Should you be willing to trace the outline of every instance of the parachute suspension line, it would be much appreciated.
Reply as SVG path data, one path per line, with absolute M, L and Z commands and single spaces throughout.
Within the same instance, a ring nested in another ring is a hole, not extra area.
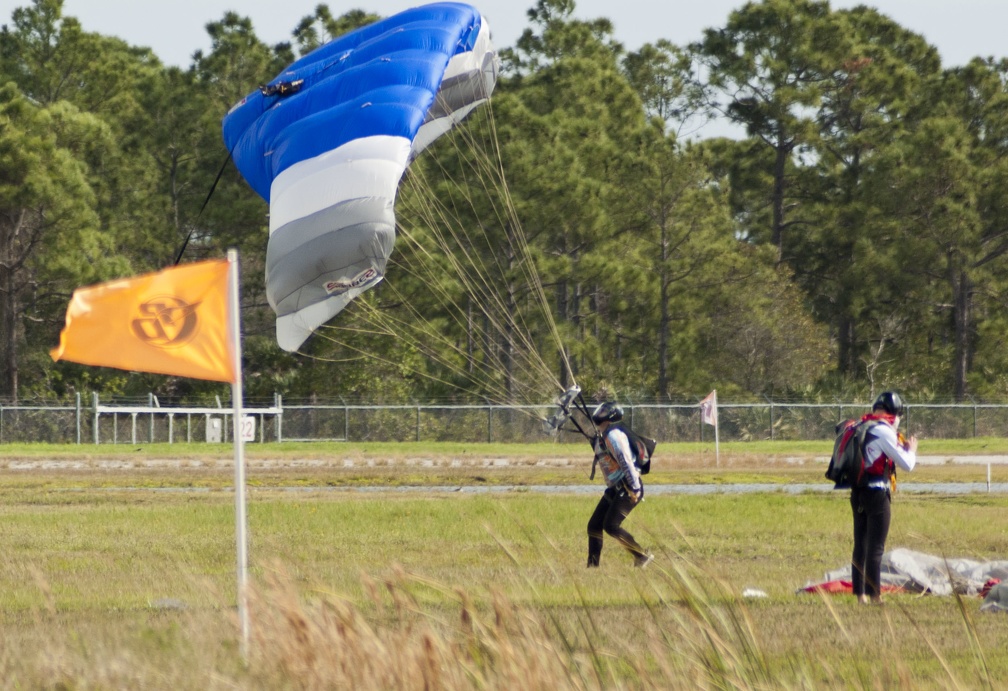
M 372 332 L 402 339 L 404 333 L 410 334 L 409 342 L 424 351 L 426 355 L 443 365 L 444 369 L 467 380 L 467 386 L 462 386 L 458 383 L 419 369 L 410 369 L 411 372 L 438 384 L 449 386 L 470 393 L 479 388 L 488 399 L 495 403 L 506 405 L 514 402 L 514 390 L 510 394 L 496 379 L 496 370 L 491 363 L 478 363 L 474 372 L 466 372 L 463 367 L 443 353 L 447 352 L 464 357 L 465 353 L 435 328 L 411 334 L 408 330 L 415 327 L 416 322 L 409 319 L 398 319 L 384 313 L 369 300 L 359 301 L 347 309 L 367 312 L 363 317 L 364 321 L 378 324 Z M 343 326 L 335 327 L 331 326 L 319 333 L 331 341 L 368 357 L 398 368 L 409 367 L 403 362 L 394 360 L 365 351 L 344 341 L 334 334 L 339 332 L 348 333 L 361 330 Z M 521 401 L 540 403 L 542 395 L 530 389 L 517 392 Z
M 455 297 L 449 293 L 437 276 L 417 273 L 412 264 L 395 264 L 415 276 L 427 287 L 440 304 L 444 315 L 455 323 L 458 332 L 469 334 L 470 339 L 482 337 L 482 342 L 489 343 L 494 335 L 511 333 L 516 344 L 512 354 L 515 358 L 514 365 L 525 367 L 537 382 L 547 381 L 551 373 L 542 361 L 525 329 L 509 318 L 509 312 L 503 311 L 499 296 L 487 288 L 489 281 L 474 281 L 478 274 L 468 272 L 469 265 L 459 260 L 453 252 L 446 252 L 445 257 L 452 267 L 452 279 L 459 282 L 477 304 L 486 322 L 486 328 L 466 319 L 466 310 L 457 304 Z M 415 328 L 424 335 L 416 340 L 425 344 L 440 343 L 464 364 L 457 367 L 463 375 L 465 369 L 483 371 L 475 374 L 481 382 L 494 381 L 499 363 L 486 363 L 472 358 L 471 354 L 445 336 L 442 330 L 430 324 L 409 301 L 403 298 L 401 303 L 415 317 L 407 323 L 395 325 L 392 330 L 401 334 L 404 329 Z M 410 232 L 404 231 L 405 238 L 419 252 L 428 252 Z M 423 260 L 418 262 L 422 267 L 432 265 L 435 261 L 433 255 L 427 254 Z M 398 293 L 394 284 L 390 282 L 382 289 Z
M 388 267 L 409 275 L 412 281 L 385 280 L 374 292 L 360 296 L 346 307 L 344 318 L 319 330 L 320 335 L 354 353 L 415 374 L 435 383 L 488 397 L 495 403 L 512 406 L 515 402 L 542 404 L 552 393 L 562 389 L 553 366 L 543 360 L 533 334 L 542 333 L 556 344 L 570 380 L 574 380 L 548 299 L 506 183 L 492 110 L 489 106 L 471 114 L 466 123 L 441 137 L 436 147 L 455 145 L 461 167 L 448 171 L 434 149 L 409 167 L 401 184 L 397 208 L 399 242 Z M 441 373 L 376 354 L 350 342 L 351 334 L 387 337 L 407 344 L 440 367 Z M 422 300 L 415 302 L 401 290 L 411 285 L 423 286 Z M 457 199 L 435 191 L 446 184 Z M 440 177 L 435 183 L 427 173 L 436 171 Z M 534 326 L 528 320 L 533 314 L 537 320 Z M 472 320 L 473 309 L 480 317 Z M 487 130 L 474 131 L 484 124 Z
M 514 208 L 503 171 L 499 146 L 494 146 L 490 155 L 478 146 L 473 135 L 467 130 L 459 130 L 459 138 L 468 138 L 470 149 L 481 151 L 484 155 L 475 159 L 475 164 L 484 164 L 479 177 L 484 181 L 490 179 L 495 181 L 494 188 L 500 192 L 502 209 L 495 204 L 496 216 L 501 227 L 505 229 L 504 235 L 510 249 L 510 256 L 519 258 L 516 267 L 522 272 L 525 283 L 529 288 L 534 301 L 538 306 L 538 312 L 553 338 L 554 342 L 559 343 L 559 337 L 553 321 L 552 311 L 549 304 L 518 216 Z M 496 132 L 492 109 L 488 108 L 486 114 L 490 140 L 496 144 Z M 542 368 L 552 376 L 552 368 L 543 363 Z M 525 334 L 531 332 L 523 321 L 522 329 Z M 504 273 L 505 267 L 499 267 L 500 272 Z M 496 165 L 488 165 L 492 160 Z M 530 344 L 536 353 L 534 345 Z M 560 382 L 555 382 L 558 388 Z
M 533 272 L 534 284 L 543 304 L 543 311 L 558 354 L 565 370 L 569 381 L 576 385 L 576 380 L 569 358 L 567 349 L 555 320 L 553 311 L 550 307 L 538 272 Z M 523 249 L 527 256 L 532 256 L 527 244 L 527 239 L 520 224 L 509 189 L 505 185 L 504 190 L 505 199 L 510 217 L 514 219 L 518 229 L 518 236 L 523 244 Z M 492 110 L 488 109 L 488 115 L 491 125 L 492 142 L 498 159 L 503 166 L 500 150 L 500 143 Z M 503 167 L 499 173 L 503 179 Z
M 345 342 L 333 336 L 331 332 L 336 331 L 352 332 L 357 330 L 350 327 L 329 327 L 319 332 L 320 336 L 359 355 L 361 359 L 380 362 L 393 367 L 403 368 L 403 363 L 376 354 Z M 457 387 L 456 383 L 450 381 L 421 370 L 410 369 L 410 372 L 435 383 L 451 387 Z M 349 361 L 345 358 L 329 358 L 316 355 L 305 356 L 320 362 L 329 362 L 336 363 Z M 494 398 L 493 402 L 503 402 L 502 400 Z
M 525 323 L 515 318 L 523 315 L 509 307 L 496 288 L 502 281 L 490 277 L 491 272 L 504 277 L 499 263 L 494 263 L 495 273 L 486 265 L 481 254 L 461 229 L 463 223 L 439 195 L 430 193 L 431 183 L 419 174 L 421 167 L 415 165 L 409 174 L 406 194 L 399 206 L 419 216 L 430 229 L 431 237 L 424 240 L 421 226 L 416 233 L 401 226 L 401 248 L 391 260 L 397 268 L 415 277 L 431 298 L 440 305 L 439 317 L 455 325 L 455 333 L 464 333 L 489 345 L 497 335 L 508 333 L 514 339 L 513 366 L 528 371 L 528 377 L 514 377 L 510 384 L 501 383 L 501 360 L 492 356 L 492 350 L 484 350 L 484 358 L 474 357 L 463 344 L 446 333 L 443 322 L 435 324 L 401 293 L 396 281 L 384 281 L 377 294 L 397 301 L 397 309 L 407 314 L 397 317 L 363 295 L 347 307 L 347 318 L 339 323 L 345 325 L 358 317 L 370 327 L 370 331 L 413 343 L 429 358 L 468 383 L 465 391 L 482 390 L 502 404 L 513 403 L 517 399 L 540 404 L 548 392 L 541 390 L 542 384 L 550 381 L 553 372 L 540 358 Z M 474 324 L 445 283 L 446 276 L 456 287 L 461 285 L 483 314 L 482 323 Z M 327 334 L 335 332 L 349 333 L 352 329 L 325 328 Z M 410 252 L 415 253 L 417 260 L 399 259 Z M 440 377 L 432 377 L 420 372 L 434 381 L 451 384 Z M 475 205 L 470 194 L 465 203 Z
M 520 264 L 527 280 L 540 304 L 540 310 L 570 381 L 575 381 L 567 350 L 560 335 L 539 274 L 537 270 L 507 184 L 504 172 L 500 145 L 493 110 L 490 106 L 480 111 L 485 114 L 488 127 L 488 138 L 491 144 L 493 155 L 487 154 L 484 150 L 482 157 L 478 157 L 475 162 L 483 164 L 486 175 L 478 175 L 485 187 L 487 178 L 495 180 L 494 190 L 499 191 L 504 208 L 503 217 L 501 211 L 495 207 L 498 221 L 504 227 L 512 230 L 505 235 L 513 248 L 513 255 L 526 259 Z M 477 141 L 468 128 L 458 128 L 455 133 L 458 137 L 466 140 L 469 150 L 482 151 Z M 460 149 L 454 135 L 451 140 Z M 488 196 L 493 197 L 491 190 L 487 190 Z
M 232 157 L 232 151 L 228 151 L 227 156 L 222 164 L 216 177 L 210 188 L 208 193 L 198 213 L 196 218 L 190 226 L 189 231 L 174 261 L 174 265 L 178 265 L 187 247 L 198 222 L 200 218 L 215 190 L 217 185 L 222 177 L 225 170 Z
M 590 441 L 598 438 L 600 434 L 597 427 L 585 402 L 579 387 L 578 392 L 574 404 L 574 408 L 581 411 L 591 424 L 592 430 L 591 434 L 579 424 L 576 418 L 572 415 L 570 419 L 577 431 Z
M 324 333 L 331 340 L 351 349 L 357 349 L 340 339 L 329 336 L 331 332 L 377 334 L 408 342 L 423 351 L 425 355 L 441 363 L 445 369 L 457 374 L 466 373 L 464 369 L 450 358 L 454 357 L 464 357 L 465 353 L 440 330 L 432 325 L 398 290 L 394 283 L 388 282 L 382 286 L 382 293 L 392 292 L 399 307 L 407 311 L 407 315 L 401 318 L 374 305 L 369 296 L 362 296 L 347 308 L 348 316 L 358 314 L 369 328 L 365 329 L 344 326 L 350 319 L 343 320 L 340 326 L 327 326 Z M 483 385 L 493 381 L 494 370 L 482 368 L 469 377 L 474 381 L 478 380 Z M 418 372 L 429 379 L 444 384 L 451 384 L 441 378 Z M 401 367 L 402 363 L 391 363 Z M 388 364 L 392 361 L 382 360 Z
M 549 372 L 537 357 L 537 353 L 521 331 L 495 318 L 491 309 L 481 308 L 486 325 L 474 324 L 466 319 L 462 309 L 457 306 L 453 307 L 449 305 L 445 311 L 457 325 L 457 332 L 468 333 L 469 342 L 478 342 L 484 344 L 485 359 L 475 358 L 466 346 L 448 339 L 436 328 L 425 330 L 422 342 L 431 344 L 438 343 L 454 356 L 458 373 L 478 384 L 485 385 L 490 382 L 499 382 L 504 363 L 487 346 L 493 342 L 493 336 L 511 332 L 515 338 L 514 348 L 509 351 L 512 369 L 521 368 L 533 382 L 548 381 Z M 540 400 L 544 392 L 525 391 L 520 376 L 509 377 L 507 384 L 501 384 L 501 402 L 507 402 L 508 394 L 527 400 L 526 395 L 532 396 L 532 400 Z
M 418 211 L 424 219 L 437 219 L 431 223 L 430 231 L 447 261 L 451 263 L 458 280 L 480 305 L 485 318 L 493 324 L 497 332 L 515 339 L 519 354 L 523 353 L 535 359 L 525 364 L 533 366 L 538 378 L 552 378 L 552 372 L 540 358 L 530 335 L 530 329 L 524 319 L 524 311 L 516 309 L 496 286 L 513 282 L 497 253 L 489 251 L 493 268 L 487 266 L 481 254 L 472 250 L 475 238 L 455 229 L 461 227 L 461 221 L 449 219 L 444 205 L 432 210 L 432 204 L 436 204 L 437 195 L 418 193 L 415 203 L 423 205 Z M 532 284 L 528 257 L 518 256 L 517 265 L 521 270 L 527 284 Z M 423 245 L 407 228 L 402 228 L 401 233 L 415 246 Z M 418 189 L 417 184 L 421 180 L 415 171 L 409 182 Z M 450 233 L 450 241 L 440 230 L 446 227 Z M 486 238 L 488 247 L 492 248 L 491 240 Z M 492 272 L 497 278 L 489 277 Z M 469 186 L 461 185 L 462 190 Z
M 505 222 L 498 211 L 498 220 L 512 230 L 507 236 L 509 241 L 517 245 L 514 251 L 517 256 L 528 258 L 528 263 L 523 265 L 526 269 L 526 277 L 541 304 L 541 313 L 554 342 L 562 364 L 570 381 L 575 381 L 567 350 L 560 335 L 555 319 L 539 275 L 535 268 L 530 249 L 506 182 L 500 145 L 493 109 L 489 107 L 485 109 L 489 132 L 488 136 L 494 155 L 485 155 L 477 162 L 494 162 L 494 166 L 486 165 L 489 172 L 499 183 L 498 188 L 503 198 Z M 475 149 L 477 144 L 469 132 L 463 128 L 459 128 L 458 137 L 467 138 L 471 149 Z
M 399 269 L 415 277 L 441 308 L 439 314 L 453 322 L 460 333 L 482 332 L 484 342 L 490 342 L 492 335 L 512 331 L 517 340 L 516 364 L 528 368 L 536 382 L 548 381 L 551 372 L 540 360 L 532 342 L 524 338 L 528 330 L 497 318 L 496 313 L 508 314 L 493 287 L 496 282 L 486 278 L 487 272 L 481 265 L 479 254 L 470 250 L 470 242 L 455 230 L 462 222 L 443 204 L 432 203 L 439 196 L 417 185 L 419 167 L 415 167 L 408 187 L 418 192 L 410 201 L 421 206 L 416 211 L 435 232 L 447 227 L 457 242 L 453 245 L 441 234 L 436 234 L 439 253 L 435 255 L 429 245 L 405 228 L 400 228 L 402 250 L 389 260 Z M 378 293 L 383 296 L 392 293 L 400 309 L 409 314 L 399 319 L 389 312 L 382 312 L 369 301 L 355 300 L 348 308 L 348 315 L 362 312 L 362 318 L 377 331 L 381 331 L 391 337 L 409 340 L 446 369 L 467 380 L 472 388 L 485 390 L 499 381 L 499 362 L 481 362 L 446 335 L 442 325 L 435 325 L 399 291 L 397 281 L 386 281 Z M 465 312 L 444 284 L 446 276 L 464 286 L 469 294 L 483 305 L 481 309 L 491 329 L 474 328 L 465 318 Z M 544 391 L 521 391 L 502 385 L 491 395 L 502 404 L 512 403 L 515 395 L 530 401 L 541 402 Z M 420 259 L 413 262 L 398 259 L 409 250 L 415 252 Z M 449 271 L 442 269 L 447 263 Z
M 371 312 L 372 306 L 366 302 L 362 309 L 368 310 L 373 322 L 380 324 L 389 335 L 406 333 L 408 329 L 414 329 L 424 337 L 417 342 L 427 346 L 437 343 L 460 356 L 466 355 L 442 330 L 431 325 L 429 321 L 393 283 L 389 282 L 387 286 L 383 286 L 383 291 L 391 292 L 402 309 L 408 312 L 408 319 L 399 319 L 390 314 L 383 315 L 376 311 Z M 410 266 L 403 265 L 403 270 L 417 277 L 427 287 L 442 306 L 446 317 L 453 320 L 462 332 L 468 331 L 470 325 L 463 320 L 460 315 L 462 311 L 454 301 L 454 299 L 439 282 L 430 279 L 428 275 L 415 273 Z
M 369 358 L 402 369 L 406 364 L 354 346 L 333 334 L 344 333 L 374 333 L 407 342 L 423 351 L 423 354 L 438 362 L 448 371 L 467 380 L 468 386 L 460 386 L 457 381 L 453 382 L 420 369 L 410 369 L 411 372 L 439 384 L 449 386 L 471 393 L 480 388 L 495 403 L 506 405 L 514 401 L 505 388 L 496 381 L 496 370 L 491 363 L 475 362 L 476 368 L 470 373 L 450 356 L 464 358 L 466 354 L 439 330 L 421 317 L 413 310 L 404 318 L 398 318 L 374 304 L 376 298 L 362 296 L 347 308 L 348 312 L 364 312 L 360 317 L 372 328 L 364 329 L 342 326 L 329 326 L 318 333 L 333 342 Z M 520 391 L 519 396 L 522 401 L 541 402 L 541 395 L 534 397 L 535 391 Z M 383 291 L 396 289 L 394 284 L 390 282 L 383 286 Z M 345 324 L 356 319 L 346 319 L 339 323 Z
M 442 248 L 452 247 L 454 251 L 446 252 L 447 259 L 454 265 L 455 271 L 468 292 L 493 309 L 483 309 L 491 319 L 496 314 L 506 315 L 504 322 L 497 322 L 497 326 L 502 333 L 508 327 L 514 327 L 517 337 L 524 338 L 528 332 L 527 324 L 515 322 L 514 317 L 523 318 L 522 314 L 514 309 L 499 292 L 493 289 L 494 282 L 488 276 L 488 271 L 480 256 L 469 249 L 467 239 L 454 231 L 452 224 L 437 224 L 452 230 L 453 243 L 449 243 L 438 231 L 437 225 L 432 230 Z M 504 268 L 498 264 L 496 274 L 506 280 Z M 403 236 L 412 239 L 411 231 L 402 229 Z M 534 345 L 529 339 L 522 344 L 528 349 Z M 462 259 L 466 262 L 463 266 Z

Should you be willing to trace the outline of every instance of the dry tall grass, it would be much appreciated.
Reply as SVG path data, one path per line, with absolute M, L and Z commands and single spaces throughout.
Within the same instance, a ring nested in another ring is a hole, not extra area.
M 485 605 L 475 603 L 464 589 L 446 587 L 396 569 L 386 580 L 364 579 L 365 602 L 356 605 L 338 594 L 314 588 L 302 589 L 283 565 L 275 565 L 250 595 L 252 636 L 247 665 L 238 658 L 236 613 L 229 607 L 195 609 L 155 607 L 145 612 L 123 612 L 121 617 L 64 617 L 51 605 L 27 614 L 33 635 L 6 642 L 0 655 L 0 687 L 70 689 L 111 688 L 217 689 L 222 688 L 319 689 L 515 689 L 542 690 L 622 688 L 772 688 L 778 686 L 762 657 L 744 608 L 736 600 L 718 604 L 682 569 L 651 572 L 650 593 L 643 584 L 639 597 L 652 617 L 642 619 L 633 639 L 619 640 L 625 625 L 608 626 L 614 613 L 585 606 L 557 610 L 518 607 L 496 592 Z M 439 589 L 444 606 L 423 605 L 417 590 Z M 655 595 L 665 584 L 675 587 L 671 597 Z
M 302 583 L 280 563 L 268 568 L 249 596 L 252 631 L 247 661 L 239 656 L 237 617 L 232 607 L 175 608 L 169 603 L 140 612 L 66 617 L 49 607 L 24 614 L 27 634 L 0 647 L 0 688 L 97 689 L 321 689 L 488 690 L 876 688 L 996 688 L 977 640 L 971 641 L 977 657 L 973 677 L 959 678 L 942 659 L 941 642 L 927 642 L 942 671 L 926 684 L 897 650 L 886 653 L 888 642 L 907 635 L 927 636 L 927 626 L 916 623 L 913 608 L 897 601 L 884 608 L 864 609 L 880 623 L 879 652 L 841 663 L 821 649 L 776 660 L 761 635 L 747 602 L 679 556 L 664 554 L 667 568 L 654 568 L 635 581 L 640 604 L 603 609 L 586 602 L 560 607 L 516 605 L 498 592 L 484 598 L 395 569 L 383 579 L 363 578 L 364 599 L 354 602 L 337 593 Z M 866 642 L 851 632 L 848 616 L 825 595 L 819 606 L 832 612 L 839 638 L 837 648 L 860 648 Z M 970 607 L 962 606 L 963 626 L 971 627 Z M 436 590 L 438 599 L 422 596 Z
M 684 571 L 655 573 L 656 579 L 677 587 L 676 600 L 664 600 L 640 593 L 652 615 L 632 641 L 615 641 L 588 608 L 558 614 L 520 608 L 496 593 L 486 609 L 474 605 L 465 591 L 455 590 L 456 611 L 434 611 L 421 605 L 412 592 L 418 581 L 402 572 L 384 582 L 366 582 L 372 609 L 370 615 L 331 592 L 299 593 L 290 577 L 279 568 L 252 598 L 254 629 L 249 670 L 255 680 L 271 688 L 436 689 L 476 689 L 731 688 L 775 688 L 779 685 L 764 662 L 744 608 L 736 601 L 716 605 Z

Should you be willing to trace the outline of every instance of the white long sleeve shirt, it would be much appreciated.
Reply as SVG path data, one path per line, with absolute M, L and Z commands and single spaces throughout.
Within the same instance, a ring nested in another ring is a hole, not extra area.
M 912 471 L 916 464 L 916 453 L 905 448 L 899 444 L 897 432 L 890 424 L 883 422 L 872 428 L 868 436 L 868 440 L 865 445 L 865 464 L 866 468 L 873 466 L 884 456 L 890 460 L 898 467 L 908 472 Z M 883 489 L 888 488 L 888 480 L 884 477 L 874 477 L 865 485 L 870 488 Z
M 595 456 L 604 476 L 607 487 L 612 487 L 625 480 L 628 487 L 635 492 L 639 491 L 641 487 L 640 475 L 634 462 L 634 458 L 627 435 L 618 428 L 609 427 L 600 439 L 596 439 L 594 445 Z

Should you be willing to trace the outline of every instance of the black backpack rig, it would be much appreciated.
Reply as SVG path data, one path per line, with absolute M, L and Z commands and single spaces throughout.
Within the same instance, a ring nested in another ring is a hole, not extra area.
M 832 456 L 824 477 L 835 483 L 834 489 L 843 489 L 860 486 L 864 480 L 865 471 L 864 452 L 869 433 L 881 422 L 877 420 L 867 420 L 849 419 L 836 424 L 836 435 Z

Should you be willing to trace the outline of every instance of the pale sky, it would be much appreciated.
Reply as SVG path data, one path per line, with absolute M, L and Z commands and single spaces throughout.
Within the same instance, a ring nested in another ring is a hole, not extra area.
M 132 45 L 151 47 L 164 63 L 188 68 L 193 51 L 210 49 L 205 24 L 221 19 L 226 11 L 233 10 L 251 19 L 258 38 L 269 45 L 288 40 L 299 19 L 312 14 L 316 6 L 324 1 L 336 16 L 356 7 L 385 16 L 425 3 L 420 0 L 227 0 L 64 0 L 64 16 L 75 16 L 87 31 L 120 37 Z M 901 25 L 919 33 L 938 49 L 945 67 L 962 65 L 974 56 L 1008 56 L 1008 39 L 1004 38 L 1008 20 L 1008 0 L 877 0 L 873 2 L 833 0 L 834 9 L 869 3 Z M 704 28 L 722 26 L 732 10 L 744 4 L 743 0 L 576 0 L 575 16 L 585 19 L 607 16 L 614 24 L 617 38 L 630 50 L 663 38 L 679 46 L 700 39 Z M 537 0 L 469 0 L 487 17 L 497 46 L 511 46 L 528 25 L 527 11 Z M 9 24 L 13 7 L 30 5 L 30 0 L 0 0 L 0 24 Z

